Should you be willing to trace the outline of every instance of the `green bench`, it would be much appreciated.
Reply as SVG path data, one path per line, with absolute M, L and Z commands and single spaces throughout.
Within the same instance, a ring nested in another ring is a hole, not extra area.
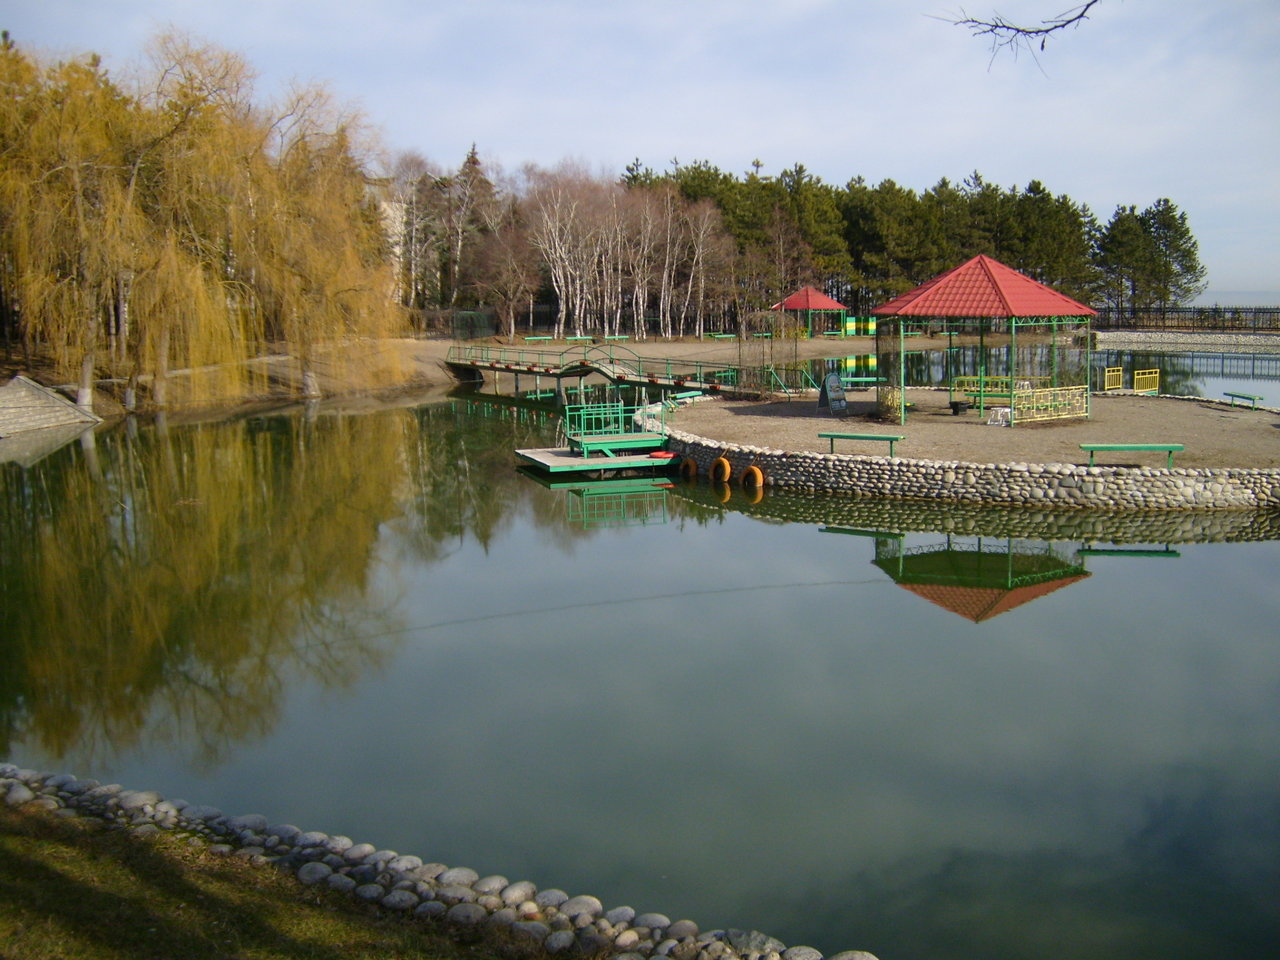
M 1095 452 L 1138 451 L 1159 451 L 1167 453 L 1167 465 L 1168 469 L 1173 469 L 1173 454 L 1184 450 L 1184 445 L 1180 443 L 1080 443 L 1080 450 L 1089 453 L 1089 466 L 1095 466 Z
M 564 338 L 566 342 L 588 342 L 593 340 L 595 338 L 588 336 L 569 336 Z
M 1236 407 L 1236 401 L 1240 400 L 1243 406 L 1243 401 L 1248 400 L 1252 409 L 1256 409 L 1257 403 L 1263 399 L 1261 396 L 1249 394 L 1232 392 L 1224 392 L 1224 396 L 1230 398 L 1232 407 Z
M 551 341 L 554 337 L 547 335 L 534 335 L 532 336 L 525 336 L 524 341 Z
M 828 431 L 818 433 L 818 437 L 829 439 L 830 443 L 830 452 L 834 453 L 834 446 L 837 439 L 860 441 L 874 441 L 887 442 L 889 447 L 889 456 L 894 457 L 894 446 L 896 442 L 903 440 L 906 436 L 900 435 L 870 434 Z
M 606 335 L 603 339 L 607 341 L 627 341 L 630 339 L 629 335 Z
M 737 339 L 737 335 L 732 333 L 707 333 L 705 336 L 712 339 Z

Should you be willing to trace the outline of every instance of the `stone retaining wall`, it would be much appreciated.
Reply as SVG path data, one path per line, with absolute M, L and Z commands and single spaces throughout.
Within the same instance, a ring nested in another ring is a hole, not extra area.
M 823 491 L 851 496 L 971 504 L 983 503 L 1022 506 L 1116 510 L 1240 509 L 1280 506 L 1280 470 L 1235 468 L 1211 469 L 1135 468 L 1054 463 L 991 464 L 780 450 L 725 443 L 670 429 L 668 449 L 696 463 L 698 476 L 706 477 L 716 459 L 723 458 L 730 464 L 731 480 L 736 483 L 748 466 L 759 468 L 769 488 L 807 492 Z
M 1107 511 L 978 505 L 799 494 L 777 492 L 752 504 L 752 497 L 740 495 L 730 498 L 731 509 L 744 515 L 788 522 L 898 533 L 948 534 L 1048 541 L 1096 542 L 1110 544 L 1188 544 L 1280 541 L 1280 509 L 1232 510 Z M 718 511 L 725 506 L 721 496 L 708 484 L 675 484 L 671 495 Z
M 577 896 L 496 875 L 482 877 L 472 869 L 424 862 L 421 858 L 286 824 L 272 825 L 261 815 L 226 816 L 218 808 L 165 799 L 155 791 L 131 790 L 65 774 L 51 775 L 0 763 L 0 800 L 11 806 L 35 805 L 57 816 L 91 816 L 140 835 L 172 830 L 208 843 L 211 851 L 289 870 L 304 885 L 324 885 L 380 906 L 384 910 L 458 928 L 488 932 L 518 948 L 520 956 L 531 957 L 530 951 L 569 956 L 611 956 L 621 960 L 649 960 L 658 956 L 675 960 L 825 960 L 819 950 L 803 946 L 789 947 L 758 931 L 726 930 L 700 931 L 696 923 L 623 907 L 606 910 L 598 898 L 588 895 Z M 865 951 L 844 951 L 829 960 L 876 960 Z
M 1100 331 L 1094 333 L 1096 347 L 1104 349 L 1131 348 L 1176 351 L 1241 352 L 1271 352 L 1280 351 L 1280 335 L 1264 333 L 1215 333 L 1140 331 Z

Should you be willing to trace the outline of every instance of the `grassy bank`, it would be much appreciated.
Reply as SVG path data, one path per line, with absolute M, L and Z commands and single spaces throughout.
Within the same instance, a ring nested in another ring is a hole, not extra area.
M 461 944 L 421 924 L 385 915 L 327 889 L 305 888 L 280 871 L 213 853 L 168 833 L 139 838 L 88 819 L 57 819 L 43 811 L 15 810 L 0 803 L 0 956 L 8 960 L 138 960 L 152 958 L 266 960 L 360 960 L 366 958 L 437 958 L 441 960 L 496 960 L 497 955 L 482 944 Z

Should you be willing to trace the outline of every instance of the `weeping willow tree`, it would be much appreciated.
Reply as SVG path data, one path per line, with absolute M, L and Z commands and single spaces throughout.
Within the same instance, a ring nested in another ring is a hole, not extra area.
M 400 332 L 403 322 L 394 303 L 386 245 L 359 149 L 360 118 L 336 111 L 324 89 L 312 87 L 291 94 L 278 106 L 254 102 L 251 70 L 238 56 L 177 37 L 162 37 L 153 45 L 151 73 L 125 90 L 92 55 L 44 66 L 23 53 L 6 36 L 0 46 L 0 264 L 7 318 L 28 345 L 47 354 L 58 375 L 78 383 L 77 402 L 92 405 L 94 385 L 106 376 L 121 388 L 127 407 L 142 393 L 155 405 L 234 398 L 266 389 L 267 355 L 289 354 L 297 370 L 275 378 L 315 395 L 320 388 L 317 366 L 337 374 L 357 343 Z
M 386 611 L 392 603 L 370 580 L 381 528 L 397 516 L 404 479 L 403 428 L 409 412 L 362 418 L 277 419 L 264 424 L 243 421 L 170 431 L 116 429 L 98 436 L 92 456 L 68 457 L 59 469 L 11 473 L 0 486 L 0 653 L 6 666 L 0 686 L 0 756 L 15 737 L 29 740 L 55 755 L 101 756 L 140 742 L 182 744 L 207 760 L 273 727 L 288 682 L 300 676 L 340 687 L 381 661 L 398 626 Z

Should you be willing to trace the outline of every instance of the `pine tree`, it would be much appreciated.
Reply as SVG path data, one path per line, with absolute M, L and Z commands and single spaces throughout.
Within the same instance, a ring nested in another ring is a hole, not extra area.
M 1198 244 L 1190 230 L 1185 212 L 1180 212 L 1168 198 L 1161 198 L 1139 215 L 1143 229 L 1150 239 L 1152 260 L 1147 292 L 1153 306 L 1159 308 L 1162 315 L 1170 307 L 1188 303 L 1204 291 L 1206 272 L 1198 257 Z

